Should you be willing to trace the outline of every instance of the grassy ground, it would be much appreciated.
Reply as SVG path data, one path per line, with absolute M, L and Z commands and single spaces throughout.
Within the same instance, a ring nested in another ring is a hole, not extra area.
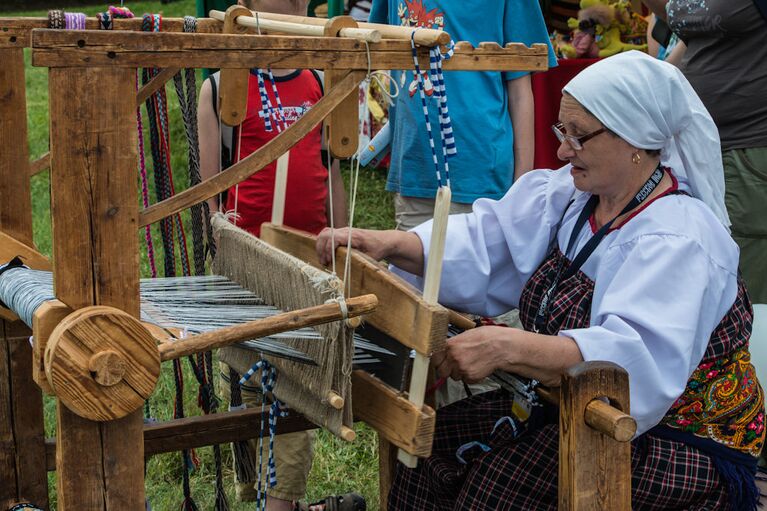
M 366 496 L 371 510 L 377 509 L 377 453 L 375 433 L 363 425 L 357 425 L 358 440 L 351 444 L 345 444 L 325 432 L 320 432 L 315 445 L 315 457 L 307 491 L 309 499 L 317 499 L 323 496 L 355 490 Z M 180 454 L 168 454 L 154 457 L 147 466 L 147 494 L 154 509 L 161 511 L 179 508 L 182 500 Z M 46 70 L 30 67 L 28 52 L 26 77 L 30 150 L 33 159 L 48 151 L 48 91 Z M 393 209 L 390 195 L 384 191 L 385 176 L 381 171 L 363 170 L 358 195 L 356 226 L 383 228 L 392 227 Z M 52 249 L 51 234 L 49 181 L 47 173 L 33 177 L 32 184 L 35 243 L 43 253 L 50 254 Z M 186 143 L 173 87 L 168 87 L 171 120 L 172 162 L 177 190 L 186 187 Z M 211 448 L 203 448 L 196 453 L 202 462 L 192 475 L 192 493 L 201 510 L 213 509 L 214 499 L 214 471 Z M 161 420 L 171 418 L 173 407 L 174 386 L 171 367 L 166 365 L 150 405 L 151 415 Z M 195 13 L 194 0 L 182 0 L 171 3 L 127 1 L 126 5 L 137 15 L 146 12 L 161 12 L 164 16 L 176 17 Z M 235 503 L 229 450 L 224 448 L 227 490 L 232 511 L 255 509 L 255 504 Z M 187 366 L 185 408 L 189 414 L 197 414 L 196 390 L 191 373 Z M 82 5 L 73 0 L 57 4 L 67 10 L 84 12 L 91 15 L 104 10 L 104 6 Z M 46 423 L 48 436 L 52 436 L 55 430 L 54 402 L 46 399 Z M 15 11 L 11 16 L 46 16 L 46 11 Z M 142 254 L 142 276 L 149 276 L 146 256 Z M 53 475 L 51 481 L 51 495 L 56 496 Z

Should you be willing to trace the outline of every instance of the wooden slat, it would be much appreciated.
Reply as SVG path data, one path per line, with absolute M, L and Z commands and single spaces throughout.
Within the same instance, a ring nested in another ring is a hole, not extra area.
M 355 90 L 364 76 L 362 72 L 352 71 L 335 87 L 331 90 L 306 113 L 282 133 L 248 156 L 232 166 L 199 184 L 145 209 L 141 213 L 138 226 L 147 225 L 197 204 L 226 190 L 245 179 L 276 159 L 287 151 L 300 140 L 320 122 L 346 97 L 350 90 Z
M 262 415 L 260 409 L 248 409 L 244 410 L 176 419 L 144 426 L 144 452 L 146 457 L 164 453 L 252 439 L 259 435 Z M 277 423 L 277 435 L 317 428 L 317 426 L 299 415 L 292 413 L 288 417 L 279 419 Z M 47 471 L 55 471 L 56 441 L 49 438 L 45 443 L 46 457 L 45 464 Z M 268 410 L 264 415 L 264 424 L 268 418 Z
M 112 99 L 134 97 L 134 71 L 129 69 L 95 68 L 81 70 L 51 69 L 49 73 L 52 165 L 58 170 L 51 175 L 54 252 L 54 284 L 56 297 L 74 309 L 90 305 L 110 305 L 137 317 L 139 311 L 138 239 L 137 235 L 138 201 L 135 177 L 137 135 L 135 129 L 135 102 Z M 122 419 L 102 424 L 83 419 L 59 404 L 57 414 L 58 509 L 62 511 L 79 510 L 137 510 L 145 507 L 143 463 L 143 418 L 140 410 Z M 102 110 L 105 104 L 111 105 L 107 114 Z M 60 94 L 65 89 L 79 94 Z
M 49 259 L 30 246 L 27 245 L 13 237 L 0 231 L 0 264 L 5 264 L 18 255 L 26 265 L 33 269 L 39 270 L 50 271 L 51 267 Z
M 50 153 L 46 152 L 39 158 L 35 160 L 30 162 L 30 176 L 35 175 L 45 170 L 50 168 Z
M 22 48 L 0 48 L 0 61 L 2 68 L 0 72 L 0 142 L 2 146 L 0 153 L 0 230 L 29 246 L 33 246 L 32 233 L 31 192 L 29 176 L 25 171 L 29 164 L 29 153 L 28 149 L 24 62 Z
M 439 305 L 426 303 L 414 288 L 389 272 L 366 256 L 355 251 L 352 258 L 351 279 L 353 296 L 370 293 L 375 294 L 379 300 L 379 307 L 374 313 L 366 317 L 366 321 L 404 345 L 428 355 L 443 348 L 447 336 L 448 310 Z M 299 258 L 321 269 L 316 252 L 316 236 L 286 227 L 264 223 L 261 228 L 261 238 L 272 245 Z M 337 261 L 344 261 L 346 256 L 346 248 L 338 247 L 336 254 Z
M 420 457 L 428 457 L 431 453 L 436 414 L 432 408 L 425 406 L 419 409 L 396 391 L 365 371 L 355 370 L 352 374 L 352 387 L 355 419 L 363 420 L 376 430 L 381 437 L 410 454 Z
M 33 29 L 48 29 L 48 18 L 20 17 L 0 17 L 0 47 L 15 47 L 22 48 L 31 46 L 31 33 Z M 142 17 L 130 19 L 114 19 L 113 24 L 113 31 L 142 31 Z M 220 33 L 222 23 L 212 19 L 203 18 L 197 20 L 197 33 Z M 164 18 L 162 20 L 162 32 L 184 32 L 184 18 Z M 87 17 L 85 27 L 89 30 L 101 30 L 98 20 L 95 17 Z
M 386 40 L 370 45 L 370 62 L 364 45 L 358 41 L 334 38 L 268 36 L 160 33 L 127 33 L 100 31 L 86 31 L 74 32 L 36 29 L 33 33 L 33 65 L 46 67 L 97 66 L 140 67 L 175 67 L 182 61 L 186 67 L 250 68 L 254 67 L 299 68 L 323 68 L 367 70 L 369 66 L 373 69 L 412 69 L 413 63 L 409 41 Z M 530 47 L 513 43 L 501 47 L 495 44 L 476 49 L 466 43 L 458 45 L 452 58 L 444 63 L 444 70 L 542 71 L 547 69 L 547 46 L 539 43 Z M 428 67 L 428 53 L 426 48 L 419 48 L 419 57 L 424 68 Z
M 179 72 L 181 68 L 173 67 L 166 68 L 161 71 L 137 92 L 136 97 L 136 106 L 140 108 L 147 99 L 161 88 Z
M 558 480 L 559 498 L 559 510 L 588 511 L 603 509 L 622 511 L 631 511 L 631 442 L 619 442 L 594 429 L 585 422 L 587 407 L 595 398 L 608 397 L 612 404 L 625 412 L 629 412 L 629 385 L 627 372 L 615 364 L 607 362 L 584 362 L 567 371 L 562 380 L 560 408 L 559 476 Z

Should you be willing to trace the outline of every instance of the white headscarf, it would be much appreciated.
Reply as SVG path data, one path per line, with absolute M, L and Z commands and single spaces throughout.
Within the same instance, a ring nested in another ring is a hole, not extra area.
M 564 87 L 563 91 L 569 93 L 608 128 L 637 149 L 661 149 L 661 162 L 671 168 L 682 183 L 688 185 L 691 193 L 709 206 L 726 228 L 730 223 L 724 203 L 724 177 L 718 130 L 707 110 L 683 74 L 674 66 L 637 51 L 629 51 L 597 62 L 581 72 Z

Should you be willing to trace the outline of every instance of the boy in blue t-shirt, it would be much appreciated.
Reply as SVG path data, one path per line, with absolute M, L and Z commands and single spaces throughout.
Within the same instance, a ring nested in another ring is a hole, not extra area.
M 468 212 L 477 198 L 501 198 L 515 179 L 532 169 L 534 149 L 534 122 L 533 97 L 529 72 L 505 72 L 445 71 L 444 76 L 449 108 L 458 154 L 449 159 L 452 199 L 451 213 Z M 554 67 L 556 63 L 538 2 L 533 0 L 467 0 L 459 2 L 448 0 L 373 0 L 370 22 L 445 30 L 457 41 L 468 41 L 477 46 L 480 42 L 493 41 L 503 45 L 510 42 L 532 43 L 549 43 L 549 66 Z M 393 131 L 391 162 L 386 190 L 395 192 L 395 211 L 398 229 L 407 230 L 431 218 L 437 184 L 420 97 L 416 87 L 414 71 L 410 70 L 392 73 L 401 89 L 390 115 Z M 439 145 L 438 108 L 434 99 L 427 97 L 435 141 Z M 431 84 L 426 80 L 425 89 L 428 97 L 431 93 Z M 442 155 L 438 147 L 438 157 L 442 169 Z

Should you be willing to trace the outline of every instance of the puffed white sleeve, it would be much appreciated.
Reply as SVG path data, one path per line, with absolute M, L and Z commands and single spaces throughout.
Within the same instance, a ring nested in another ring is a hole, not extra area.
M 449 216 L 439 298 L 440 303 L 452 308 L 471 313 L 493 316 L 504 313 L 517 305 L 523 286 L 545 257 L 554 237 L 563 213 L 575 191 L 568 166 L 556 171 L 538 170 L 527 173 L 498 201 L 481 199 L 474 202 L 472 213 Z M 420 238 L 424 248 L 424 261 L 428 261 L 432 226 L 431 220 L 412 229 Z M 422 279 L 410 277 L 410 281 L 418 287 L 422 287 Z
M 702 359 L 712 332 L 733 304 L 737 291 L 736 263 L 717 263 L 696 239 L 677 234 L 648 234 L 610 247 L 601 261 L 596 275 L 590 328 L 564 330 L 559 333 L 575 340 L 585 360 L 611 361 L 625 368 L 629 374 L 631 415 L 636 418 L 640 434 L 657 425 L 673 403 L 682 393 L 690 376 Z

